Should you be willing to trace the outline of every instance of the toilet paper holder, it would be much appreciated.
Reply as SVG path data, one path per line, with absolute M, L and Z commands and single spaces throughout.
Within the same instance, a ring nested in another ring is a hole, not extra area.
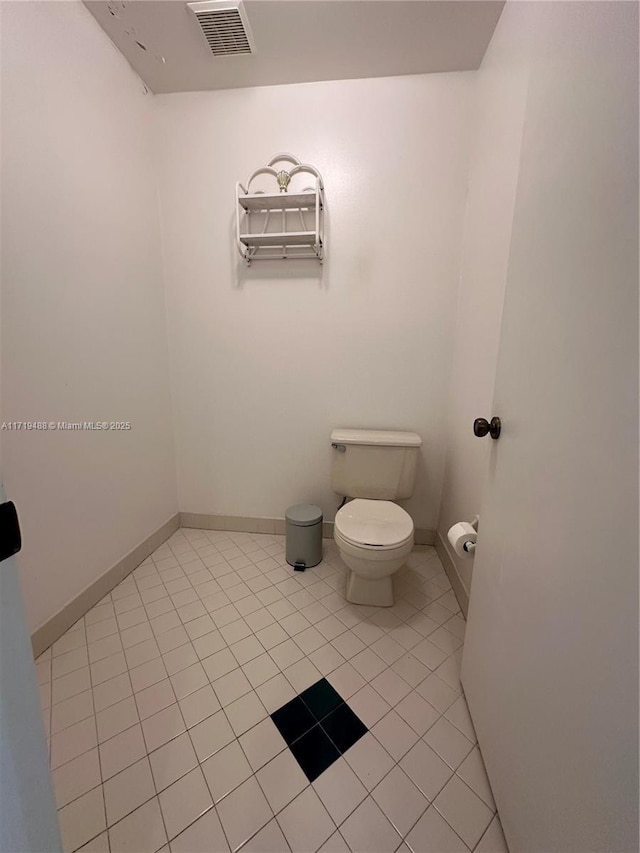
M 469 541 L 464 544 L 463 548 L 467 553 L 472 554 L 476 551 L 476 542 Z M 471 527 L 478 533 L 479 517 L 477 514 L 470 523 Z
M 458 556 L 473 557 L 476 549 L 476 544 L 479 521 L 477 514 L 471 522 L 458 522 L 451 527 L 447 533 L 447 537 L 454 550 Z

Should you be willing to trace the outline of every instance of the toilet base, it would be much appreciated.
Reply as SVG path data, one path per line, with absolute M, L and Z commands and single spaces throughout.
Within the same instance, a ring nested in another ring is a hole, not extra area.
M 394 602 L 392 575 L 375 579 L 364 578 L 353 571 L 349 570 L 346 586 L 345 596 L 348 601 L 355 604 L 374 606 L 392 606 Z

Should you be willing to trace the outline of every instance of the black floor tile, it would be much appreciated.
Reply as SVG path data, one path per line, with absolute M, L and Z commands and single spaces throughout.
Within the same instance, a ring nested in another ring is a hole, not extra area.
M 341 697 L 327 680 L 323 678 L 301 693 L 300 697 L 313 715 L 318 721 L 322 719 L 344 702 Z
M 363 736 L 369 730 L 347 704 L 343 704 L 322 720 L 321 725 L 341 754 L 345 752 Z
M 340 757 L 340 753 L 319 725 L 316 725 L 301 737 L 290 745 L 291 751 L 310 782 L 314 781 L 317 777 Z
M 294 741 L 316 724 L 316 720 L 300 697 L 296 697 L 272 714 L 271 717 L 276 726 L 289 746 Z

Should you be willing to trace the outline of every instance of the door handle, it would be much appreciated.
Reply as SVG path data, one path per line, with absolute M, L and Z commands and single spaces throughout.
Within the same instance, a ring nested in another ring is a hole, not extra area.
M 0 561 L 4 560 L 20 551 L 22 546 L 20 527 L 15 506 L 11 500 L 0 504 Z
M 475 437 L 483 437 L 489 434 L 492 439 L 496 440 L 499 438 L 501 431 L 501 422 L 499 417 L 493 416 L 490 422 L 483 418 L 478 418 L 474 420 L 473 429 Z

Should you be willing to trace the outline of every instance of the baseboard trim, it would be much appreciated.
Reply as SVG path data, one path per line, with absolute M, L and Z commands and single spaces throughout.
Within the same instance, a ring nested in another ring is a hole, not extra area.
M 180 519 L 181 527 L 222 531 L 259 533 L 285 535 L 286 530 L 286 522 L 284 518 L 272 517 L 261 517 L 235 516 L 180 512 Z M 334 522 L 323 522 L 322 538 L 333 538 Z
M 272 534 L 285 534 L 285 518 L 237 516 L 182 512 L 180 512 L 180 526 L 186 528 L 206 529 L 224 531 Z
M 274 534 L 285 535 L 286 523 L 284 518 L 233 516 L 180 512 L 174 515 L 142 542 L 96 579 L 33 632 L 31 639 L 34 656 L 38 656 L 58 639 L 90 609 L 138 566 L 179 528 L 195 528 L 225 531 Z M 414 536 L 416 545 L 435 545 L 438 550 L 436 530 L 416 528 Z M 334 538 L 334 522 L 323 522 L 323 538 Z M 451 584 L 456 588 L 454 581 L 450 576 Z M 459 601 L 461 596 L 455 590 Z
M 149 536 L 72 599 L 59 611 L 35 630 L 31 637 L 33 651 L 35 658 L 49 647 L 90 609 L 138 566 L 180 527 L 180 516 L 176 513 Z
M 443 538 L 437 531 L 435 541 L 435 548 L 455 594 L 461 609 L 466 619 L 467 618 L 469 603 L 469 596 L 458 573 L 455 563 L 451 556 Z
M 284 535 L 286 531 L 286 523 L 284 518 L 270 517 L 255 517 L 206 514 L 180 512 L 180 527 L 207 529 L 223 531 L 277 534 Z M 426 545 L 434 545 L 436 538 L 436 530 L 416 528 L 414 535 L 415 544 Z M 324 522 L 323 523 L 323 538 L 333 538 L 334 532 L 334 522 Z
M 416 528 L 414 532 L 414 543 L 420 545 L 428 545 L 432 546 L 435 545 L 436 539 L 436 531 L 431 529 Z

